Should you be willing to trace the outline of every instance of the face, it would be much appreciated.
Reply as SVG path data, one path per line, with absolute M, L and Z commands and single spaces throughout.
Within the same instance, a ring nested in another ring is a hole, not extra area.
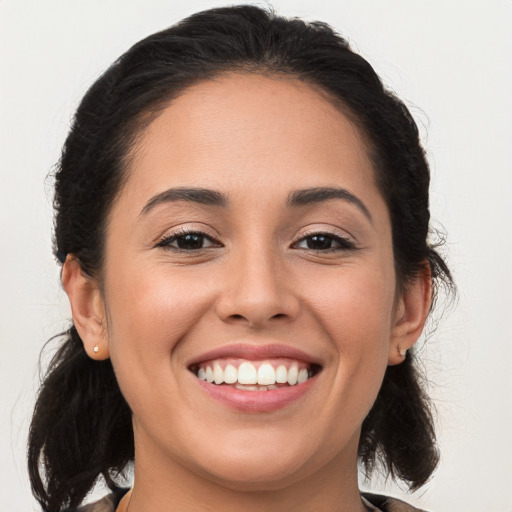
M 128 178 L 109 214 L 102 293 L 108 328 L 105 338 L 122 392 L 133 412 L 137 461 L 150 458 L 155 464 L 175 465 L 207 479 L 240 488 L 275 488 L 311 475 L 355 465 L 360 427 L 375 399 L 387 365 L 398 312 L 390 223 L 387 207 L 377 187 L 363 138 L 348 118 L 311 87 L 297 80 L 249 75 L 228 75 L 191 87 L 160 114 L 143 133 L 131 157 Z

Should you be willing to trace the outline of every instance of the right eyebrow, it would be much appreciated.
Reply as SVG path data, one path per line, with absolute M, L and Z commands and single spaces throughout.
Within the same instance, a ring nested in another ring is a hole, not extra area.
M 170 202 L 183 201 L 193 202 L 206 205 L 215 206 L 227 207 L 229 202 L 227 196 L 215 190 L 192 187 L 180 187 L 169 189 L 154 196 L 148 201 L 141 211 L 139 218 L 147 214 L 158 205 Z
M 334 199 L 340 199 L 348 202 L 354 205 L 363 213 L 370 223 L 374 223 L 369 210 L 361 199 L 346 189 L 341 187 L 315 187 L 295 191 L 290 194 L 287 201 L 287 205 L 291 207 L 297 207 L 306 206 L 310 204 L 319 203 Z

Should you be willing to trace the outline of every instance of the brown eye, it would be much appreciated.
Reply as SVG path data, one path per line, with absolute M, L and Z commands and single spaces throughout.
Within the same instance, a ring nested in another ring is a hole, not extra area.
M 303 238 L 296 244 L 297 248 L 303 249 L 307 249 L 315 251 L 330 251 L 354 249 L 355 245 L 349 240 L 332 234 L 322 233 L 313 234 Z
M 220 244 L 205 234 L 200 232 L 188 232 L 186 233 L 170 235 L 159 242 L 156 246 L 172 249 L 187 251 L 195 251 L 212 247 L 219 247 Z
M 178 237 L 176 237 L 176 241 L 178 248 L 182 249 L 191 250 L 195 250 L 203 248 L 205 238 L 202 234 L 189 234 Z
M 315 236 L 308 237 L 306 241 L 307 247 L 314 250 L 323 250 L 332 248 L 332 245 L 334 241 L 332 238 L 324 235 L 313 235 Z

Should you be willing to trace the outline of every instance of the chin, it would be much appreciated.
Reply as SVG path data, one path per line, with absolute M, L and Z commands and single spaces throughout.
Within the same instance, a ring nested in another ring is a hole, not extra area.
M 208 450 L 208 458 L 202 457 L 196 467 L 207 478 L 229 488 L 248 491 L 279 490 L 303 478 L 327 461 L 321 460 L 321 455 L 303 436 L 299 436 L 286 432 L 277 432 L 274 428 L 272 432 L 259 432 L 241 431 L 235 433 L 231 432 L 225 439 L 218 439 L 213 450 Z M 197 454 L 205 453 L 203 447 L 197 446 L 198 450 Z
M 300 479 L 304 472 L 305 460 L 295 460 L 291 459 L 282 461 L 279 453 L 275 454 L 272 458 L 240 459 L 242 460 L 230 458 L 203 469 L 208 474 L 210 479 L 215 482 L 233 490 L 248 491 L 262 491 L 279 490 L 288 486 L 296 480 Z

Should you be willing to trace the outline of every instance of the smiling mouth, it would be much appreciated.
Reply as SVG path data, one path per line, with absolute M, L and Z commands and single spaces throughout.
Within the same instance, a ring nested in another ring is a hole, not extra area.
M 317 374 L 321 369 L 320 365 L 284 358 L 273 358 L 253 361 L 239 358 L 220 358 L 192 365 L 189 369 L 199 380 L 218 386 L 224 386 L 246 391 L 270 391 L 288 387 L 297 386 L 306 382 Z

